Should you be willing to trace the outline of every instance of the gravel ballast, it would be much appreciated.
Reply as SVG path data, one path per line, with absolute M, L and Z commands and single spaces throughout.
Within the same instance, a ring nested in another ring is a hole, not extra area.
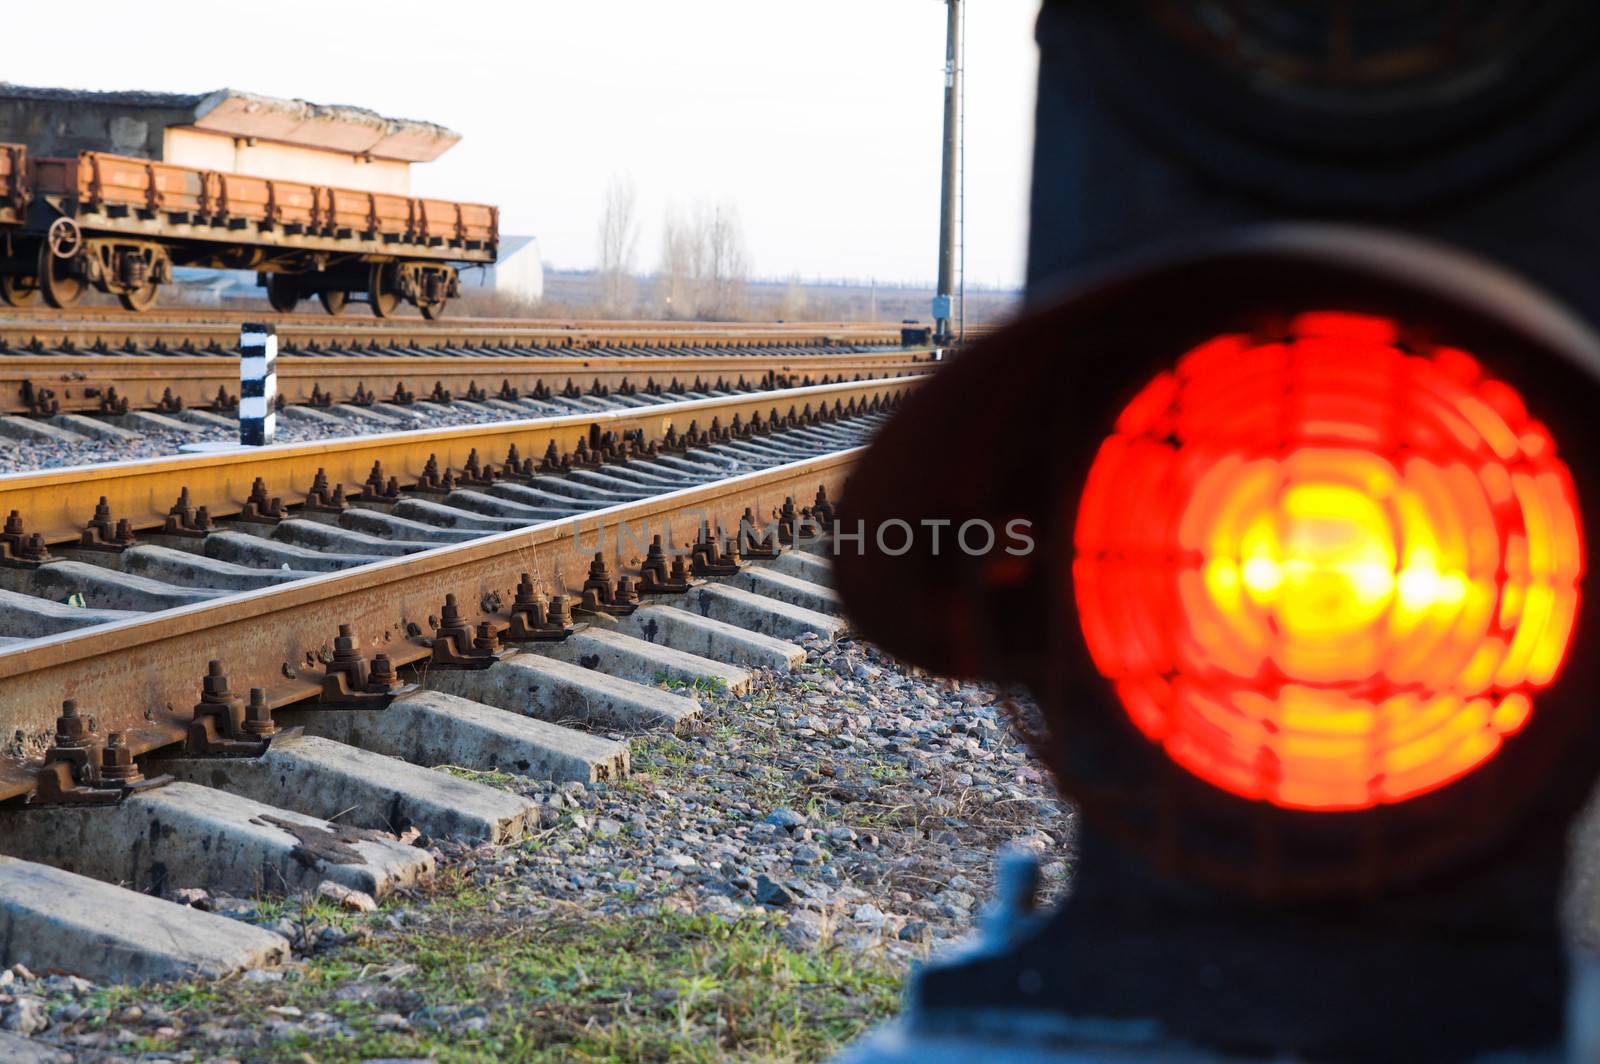
M 907 670 L 862 642 L 808 640 L 805 664 L 789 675 L 758 671 L 750 693 L 735 698 L 702 680 L 704 718 L 677 731 L 632 735 L 634 774 L 622 782 L 557 785 L 454 769 L 458 774 L 530 795 L 540 803 L 539 829 L 505 846 L 471 846 L 414 838 L 436 850 L 444 871 L 433 883 L 376 905 L 332 890 L 301 899 L 238 899 L 180 886 L 171 897 L 288 934 L 297 951 L 291 966 L 221 982 L 152 987 L 96 987 L 75 978 L 16 971 L 0 976 L 0 1029 L 30 1037 L 34 1046 L 107 1060 L 339 1060 L 377 1057 L 477 1060 L 822 1058 L 895 1010 L 909 964 L 968 933 L 990 889 L 993 856 L 1007 842 L 1039 852 L 1047 895 L 1059 892 L 1069 874 L 1072 816 L 1011 724 L 1018 707 L 984 686 L 954 684 Z

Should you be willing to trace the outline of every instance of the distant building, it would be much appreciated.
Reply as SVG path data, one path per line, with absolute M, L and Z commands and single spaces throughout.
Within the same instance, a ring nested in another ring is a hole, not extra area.
M 459 141 L 460 134 L 430 122 L 389 118 L 361 108 L 313 104 L 223 89 L 208 93 L 99 92 L 23 86 L 0 82 L 0 141 L 22 143 L 36 156 L 72 156 L 83 150 L 103 151 L 204 169 L 370 191 L 409 194 L 411 163 L 432 161 Z
M 492 291 L 533 302 L 540 301 L 544 295 L 544 271 L 536 237 L 501 235 L 498 262 L 491 267 L 466 269 L 462 274 L 463 289 L 468 291 L 479 290 Z

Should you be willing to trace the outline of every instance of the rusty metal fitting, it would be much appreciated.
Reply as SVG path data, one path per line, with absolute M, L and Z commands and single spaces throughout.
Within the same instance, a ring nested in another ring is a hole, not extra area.
M 129 400 L 125 397 L 120 397 L 115 387 L 111 385 L 100 399 L 99 408 L 100 413 L 108 415 L 118 416 L 128 414 L 130 407 Z
M 93 515 L 87 523 L 82 537 L 85 545 L 91 545 L 98 542 L 102 543 L 110 539 L 115 534 L 115 527 L 106 496 L 100 496 Z
M 246 707 L 243 728 L 244 732 L 258 739 L 266 739 L 276 734 L 277 730 L 270 705 L 267 700 L 265 689 L 257 687 L 250 690 L 249 702 Z
M 746 507 L 740 517 L 738 536 L 738 549 L 743 556 L 754 559 L 769 560 L 777 558 L 783 550 L 775 530 L 769 524 L 763 531 L 750 507 Z
M 396 692 L 404 686 L 399 678 L 392 661 L 386 653 L 378 653 L 373 659 L 367 682 L 369 692 L 381 691 L 391 693 Z
M 386 478 L 380 462 L 375 461 L 367 479 L 358 495 L 359 499 L 372 502 L 393 503 L 401 500 L 398 479 L 394 477 Z
M 251 491 L 242 508 L 239 518 L 242 522 L 273 524 L 281 522 L 285 517 L 281 497 L 269 496 L 263 478 L 257 477 L 253 482 Z
M 367 709 L 384 709 L 394 698 L 417 690 L 416 685 L 404 685 L 399 679 L 391 659 L 385 654 L 378 654 L 369 667 L 349 624 L 341 624 L 334 645 L 334 653 L 326 668 L 318 701 L 319 708 Z
M 326 667 L 327 678 L 343 675 L 351 690 L 365 690 L 368 680 L 368 667 L 364 657 L 359 651 L 357 641 L 349 624 L 341 624 L 335 640 L 333 657 Z
M 107 742 L 102 751 L 99 775 L 101 780 L 108 784 L 128 785 L 142 782 L 145 778 L 128 746 L 126 732 L 116 731 L 107 735 Z
M 308 491 L 303 509 L 307 512 L 335 513 L 343 513 L 348 507 L 342 484 L 334 486 L 330 489 L 329 483 L 324 469 L 318 467 L 312 486 Z
M 703 521 L 700 526 L 696 542 L 691 546 L 690 567 L 693 575 L 699 577 L 729 576 L 738 574 L 740 567 L 740 559 L 736 543 L 729 543 L 727 551 L 723 549 L 723 544 L 728 542 L 719 525 L 713 535 L 708 523 Z
M 784 502 L 777 515 L 777 527 L 779 541 L 786 546 L 794 546 L 797 538 L 798 524 L 800 516 L 795 507 L 793 496 L 786 496 Z
M 169 510 L 162 532 L 166 535 L 195 536 L 200 530 L 195 526 L 195 509 L 192 504 L 189 488 L 184 485 L 176 502 Z
M 461 606 L 456 605 L 456 597 L 451 594 L 445 596 L 445 606 L 438 617 L 438 624 L 434 628 L 434 642 L 437 643 L 441 640 L 455 640 L 462 646 L 469 646 L 472 641 L 472 631 L 461 618 Z
M 431 667 L 440 667 L 475 669 L 487 668 L 507 652 L 481 649 L 475 645 L 476 636 L 473 629 L 463 620 L 455 594 L 447 594 L 432 642 Z
M 613 586 L 608 567 L 601 552 L 596 552 L 588 568 L 588 574 L 583 587 L 584 591 L 594 590 L 601 601 L 609 601 L 612 595 Z
M 210 660 L 208 664 L 208 670 L 202 681 L 201 704 L 210 706 L 215 705 L 226 705 L 239 701 L 238 697 L 231 692 L 228 679 L 219 660 Z
M 660 535 L 655 535 L 641 566 L 641 574 L 636 586 L 640 594 L 680 594 L 686 592 L 694 585 L 682 554 L 675 555 L 669 569 Z
M 446 494 L 450 489 L 446 487 L 446 482 L 451 477 L 446 470 L 444 480 L 440 475 L 440 468 L 436 455 L 430 454 L 413 490 L 420 493 L 433 494 Z
M 231 692 L 227 677 L 218 660 L 208 662 L 208 671 L 202 682 L 201 701 L 194 706 L 194 715 L 186 735 L 186 751 L 193 756 L 258 756 L 267 749 L 267 740 L 251 733 L 246 726 L 247 708 L 243 700 Z
M 429 401 L 442 404 L 447 404 L 451 401 L 452 393 L 443 387 L 441 382 L 436 380 L 432 391 L 429 396 Z
M 45 751 L 45 762 L 49 765 L 60 764 L 68 767 L 68 780 L 91 780 L 94 774 L 95 720 L 80 714 L 75 700 L 65 700 L 57 720 L 54 744 Z
M 62 711 L 56 721 L 55 748 L 74 748 L 89 745 L 94 727 L 93 719 L 80 714 L 76 700 L 68 699 L 63 702 Z
M 551 600 L 535 588 L 528 573 L 524 572 L 521 576 L 511 608 L 509 627 L 500 636 L 501 640 L 509 643 L 561 641 L 578 630 L 572 623 L 570 611 L 561 597 Z M 559 610 L 554 606 L 555 602 L 560 604 Z
M 573 463 L 571 458 L 560 453 L 553 439 L 548 445 L 539 466 L 539 471 L 546 473 L 562 473 L 570 471 Z
M 475 651 L 486 654 L 496 654 L 502 650 L 496 627 L 491 621 L 481 621 L 477 626 L 472 645 Z

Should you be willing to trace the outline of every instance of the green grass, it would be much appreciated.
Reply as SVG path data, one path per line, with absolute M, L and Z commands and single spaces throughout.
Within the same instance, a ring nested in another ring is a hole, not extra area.
M 690 690 L 709 695 L 725 695 L 729 688 L 726 680 L 722 677 L 708 676 L 697 677 L 691 681 L 680 677 L 674 677 L 664 671 L 657 671 L 654 676 L 654 683 L 670 690 Z
M 663 911 L 629 917 L 573 912 L 491 924 L 454 905 L 428 928 L 341 950 L 328 959 L 312 961 L 298 981 L 262 985 L 234 982 L 170 991 L 174 1009 L 195 1008 L 194 1022 L 228 1015 L 259 1016 L 266 1007 L 287 1005 L 335 1016 L 357 1033 L 352 1038 L 324 1039 L 297 1035 L 247 1051 L 247 1059 L 349 1061 L 378 1056 L 432 1056 L 439 1061 L 594 1062 L 759 1060 L 792 1061 L 825 1059 L 870 1025 L 892 1015 L 899 1001 L 899 968 L 873 954 L 792 948 L 784 942 L 781 919 L 756 913 L 735 921 Z M 482 1030 L 434 1029 L 419 1021 L 409 1030 L 381 1030 L 373 1022 L 385 1012 L 415 1013 L 423 1007 L 482 1010 Z M 350 1000 L 337 993 L 370 973 L 402 964 L 417 968 L 367 1000 Z

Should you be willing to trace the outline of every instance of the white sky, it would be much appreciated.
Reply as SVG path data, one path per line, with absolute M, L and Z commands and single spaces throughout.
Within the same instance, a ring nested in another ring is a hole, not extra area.
M 77 0 L 69 6 L 6 4 L 7 59 L 0 78 L 22 84 L 196 92 L 222 87 L 372 108 L 382 113 L 437 121 L 465 135 L 440 161 L 413 168 L 418 193 L 501 204 L 505 232 L 537 234 L 547 263 L 562 269 L 593 265 L 602 191 L 612 173 L 632 174 L 644 223 L 637 266 L 652 270 L 659 256 L 659 220 L 667 205 L 727 196 L 738 203 L 757 276 L 843 277 L 931 283 L 936 263 L 944 8 L 940 0 L 475 0 L 270 0 L 266 2 L 149 0 L 134 13 L 125 0 Z M 1014 285 L 1022 280 L 1036 54 L 1031 35 L 1038 0 L 970 0 L 967 21 L 967 275 L 969 283 Z

